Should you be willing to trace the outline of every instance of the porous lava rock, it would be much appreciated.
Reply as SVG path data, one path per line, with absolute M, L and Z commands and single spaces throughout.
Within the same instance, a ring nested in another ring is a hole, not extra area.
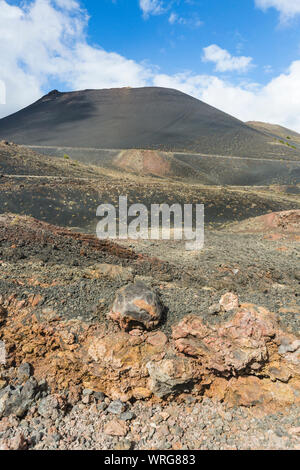
M 199 374 L 193 362 L 189 359 L 182 357 L 181 358 L 174 356 L 175 357 L 163 359 L 157 362 L 147 362 L 147 368 L 150 376 L 149 387 L 152 392 L 157 396 L 161 398 L 173 392 L 181 390 L 184 391 L 195 382 L 196 378 L 199 380 Z
M 219 325 L 209 324 L 205 323 L 202 318 L 192 315 L 185 317 L 179 324 L 174 327 L 172 336 L 175 341 L 175 346 L 179 352 L 197 358 L 204 367 L 210 370 L 221 374 L 225 376 L 235 375 L 242 372 L 253 373 L 261 369 L 268 358 L 268 350 L 267 346 L 275 336 L 276 328 L 276 316 L 264 308 L 248 304 L 244 304 L 237 311 L 231 319 Z
M 142 327 L 147 330 L 152 330 L 159 324 L 162 318 L 163 311 L 163 307 L 156 293 L 141 281 L 137 281 L 134 283 L 123 287 L 118 291 L 111 310 L 107 316 L 113 320 L 119 323 L 121 328 L 127 331 L 133 328 Z

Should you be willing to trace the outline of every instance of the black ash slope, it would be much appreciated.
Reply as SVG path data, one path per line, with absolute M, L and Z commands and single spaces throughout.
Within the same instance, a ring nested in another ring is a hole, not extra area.
M 0 120 L 0 139 L 5 139 L 19 144 L 116 149 L 138 148 L 177 151 L 201 152 L 211 154 L 280 158 L 298 159 L 300 153 L 292 149 L 271 145 L 268 136 L 223 112 L 183 93 L 170 89 L 149 87 L 147 88 L 130 88 L 99 90 L 88 90 L 68 93 L 52 92 L 21 111 Z

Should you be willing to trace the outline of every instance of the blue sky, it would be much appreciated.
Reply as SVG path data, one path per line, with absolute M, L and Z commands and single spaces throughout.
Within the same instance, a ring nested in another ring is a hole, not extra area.
M 204 0 L 164 2 L 167 11 L 158 15 L 150 15 L 145 19 L 137 0 L 108 0 L 94 1 L 88 0 L 83 3 L 91 16 L 89 30 L 90 40 L 99 43 L 107 50 L 117 51 L 127 57 L 140 61 L 146 60 L 160 68 L 164 73 L 173 74 L 190 69 L 195 73 L 213 73 L 214 64 L 202 62 L 203 48 L 215 43 L 235 56 L 249 56 L 253 58 L 253 66 L 244 77 L 264 83 L 285 70 L 296 57 L 300 58 L 300 16 L 280 24 L 279 12 L 273 8 L 265 11 L 255 6 L 254 0 Z M 177 15 L 177 20 L 172 25 L 169 21 L 172 14 Z M 238 80 L 243 77 L 235 73 L 231 75 Z
M 50 90 L 55 88 L 65 91 L 88 88 L 108 88 L 126 86 L 164 86 L 180 89 L 243 120 L 262 120 L 282 124 L 300 131 L 300 0 L 56 0 L 0 0 L 0 104 L 0 117 L 7 115 L 31 103 Z

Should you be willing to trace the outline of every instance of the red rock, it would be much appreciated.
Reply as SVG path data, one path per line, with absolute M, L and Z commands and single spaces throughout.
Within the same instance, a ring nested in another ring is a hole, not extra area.
M 121 436 L 123 437 L 127 435 L 128 431 L 128 430 L 127 426 L 125 422 L 120 420 L 113 420 L 109 422 L 104 426 L 104 433 L 108 435 L 115 436 Z
M 168 340 L 167 336 L 162 332 L 160 331 L 156 331 L 158 332 L 151 333 L 148 335 L 146 340 L 147 342 L 148 343 L 154 346 L 163 346 L 167 344 Z
M 175 345 L 178 351 L 198 359 L 201 364 L 206 368 L 212 371 L 217 371 L 225 375 L 233 375 L 244 370 L 251 370 L 255 372 L 262 367 L 268 356 L 267 345 L 275 335 L 276 326 L 276 318 L 274 314 L 260 307 L 256 307 L 250 304 L 244 304 L 236 313 L 232 319 L 219 325 L 208 324 L 204 323 L 200 317 L 192 316 L 185 317 L 177 326 L 173 327 L 173 337 L 175 341 Z

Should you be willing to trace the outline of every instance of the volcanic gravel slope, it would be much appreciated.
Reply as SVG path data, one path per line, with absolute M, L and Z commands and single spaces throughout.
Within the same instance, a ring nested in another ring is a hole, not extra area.
M 269 374 L 275 374 L 275 379 L 265 375 L 266 369 L 250 375 L 246 369 L 237 377 L 214 377 L 214 387 L 206 380 L 203 389 L 180 388 L 164 398 L 145 395 L 145 371 L 138 361 L 138 371 L 127 376 L 129 365 L 144 351 L 148 351 L 154 338 L 168 341 L 150 357 L 160 363 L 162 348 L 172 347 L 172 329 L 190 314 L 220 332 L 235 318 L 235 312 L 219 310 L 220 297 L 227 293 L 237 294 L 246 311 L 254 312 L 266 307 L 266 323 L 276 315 L 276 327 L 285 337 L 298 338 L 300 329 L 299 282 L 300 205 L 297 192 L 290 194 L 285 186 L 233 188 L 210 187 L 172 182 L 167 179 L 145 178 L 77 164 L 70 160 L 44 159 L 28 150 L 22 154 L 17 146 L 3 144 L 2 165 L 7 175 L 0 179 L 0 203 L 4 214 L 0 215 L 0 341 L 4 341 L 8 361 L 0 366 L 0 449 L 110 449 L 114 450 L 143 449 L 300 449 L 299 405 L 290 393 L 296 382 L 285 362 L 278 363 L 277 345 L 272 342 Z M 95 229 L 95 208 L 99 202 L 118 203 L 118 194 L 128 194 L 129 202 L 204 202 L 207 209 L 205 248 L 197 253 L 186 251 L 183 241 L 129 240 L 115 243 L 65 229 L 66 225 Z M 134 281 L 141 281 L 156 292 L 165 310 L 157 331 L 124 333 L 107 315 L 118 290 Z M 87 359 L 85 346 L 99 337 L 112 342 L 99 365 Z M 110 363 L 110 352 L 121 350 L 116 363 Z M 261 215 L 275 210 L 294 209 L 284 213 Z M 232 388 L 222 396 L 223 389 L 230 381 Z M 115 385 L 126 386 L 115 395 Z M 18 214 L 6 213 L 11 205 Z M 125 396 L 128 388 L 138 394 Z M 27 216 L 36 212 L 38 220 Z M 181 365 L 182 356 L 175 355 Z M 125 369 L 119 369 L 125 359 Z
M 280 139 L 284 139 L 285 144 L 289 143 L 291 144 L 300 145 L 300 134 L 290 129 L 283 126 L 257 121 L 250 121 L 245 123 L 255 129 L 277 138 Z
M 224 223 L 242 220 L 270 212 L 300 208 L 299 197 L 299 185 L 252 187 L 227 187 L 199 184 L 190 181 L 171 179 L 167 176 L 155 177 L 128 173 L 126 169 L 114 169 L 82 164 L 76 160 L 42 156 L 26 148 L 13 144 L 0 143 L 0 203 L 1 211 L 30 216 L 49 223 L 72 228 L 85 232 L 95 232 L 97 222 L 96 209 L 102 203 L 119 204 L 119 196 L 128 195 L 128 204 L 141 203 L 148 207 L 155 203 L 204 204 L 206 225 L 219 226 Z M 149 162 L 152 156 L 147 156 Z
M 247 156 L 261 158 L 289 157 L 291 159 L 298 159 L 300 154 L 299 150 L 284 146 L 272 145 L 272 139 L 235 118 L 181 92 L 171 89 L 151 87 L 147 88 L 130 88 L 82 91 L 66 93 L 61 93 L 55 90 L 26 108 L 0 121 L 0 138 L 13 141 L 19 144 L 98 148 L 103 149 L 124 149 L 135 148 L 201 152 L 211 154 Z
M 8 349 L 8 364 L 0 369 L 0 398 L 4 406 L 9 399 L 5 393 L 8 387 L 16 405 L 0 419 L 0 449 L 110 449 L 114 450 L 145 449 L 300 449 L 299 405 L 293 404 L 278 410 L 273 409 L 273 400 L 263 409 L 251 404 L 233 406 L 214 397 L 191 394 L 187 392 L 161 400 L 155 398 L 144 401 L 129 400 L 125 403 L 90 388 L 81 378 L 81 371 L 72 366 L 72 350 L 78 346 L 88 330 L 92 335 L 95 327 L 117 339 L 120 331 L 106 317 L 114 297 L 120 287 L 135 279 L 143 280 L 157 292 L 166 309 L 166 316 L 159 327 L 169 338 L 171 327 L 188 314 L 193 314 L 211 324 L 222 324 L 231 314 L 216 314 L 211 308 L 227 290 L 238 293 L 242 302 L 254 302 L 270 309 L 278 314 L 283 328 L 294 334 L 299 334 L 299 250 L 295 239 L 284 232 L 278 240 L 268 240 L 259 233 L 234 233 L 229 230 L 208 233 L 204 250 L 197 255 L 186 252 L 183 243 L 172 241 L 125 242 L 143 253 L 138 255 L 128 247 L 124 247 L 43 223 L 31 218 L 5 214 L 0 217 L 0 302 L 12 304 L 6 322 L 0 326 L 0 339 L 6 342 Z M 113 271 L 101 272 L 99 262 L 111 267 Z M 53 381 L 52 370 L 57 371 L 57 383 Z M 71 361 L 66 370 L 64 361 L 70 357 Z M 164 261 L 157 260 L 153 255 L 160 256 Z M 15 409 L 19 401 L 23 408 Z M 137 338 L 128 334 L 128 340 Z

